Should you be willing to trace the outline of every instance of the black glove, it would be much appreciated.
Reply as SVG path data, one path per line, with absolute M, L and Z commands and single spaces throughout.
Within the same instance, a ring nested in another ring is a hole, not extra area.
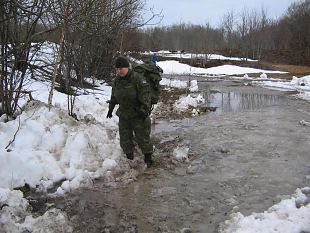
M 143 120 L 144 124 L 147 124 L 151 122 L 149 115 L 148 115 L 144 117 Z
M 107 114 L 107 118 L 112 118 L 112 115 L 113 109 L 109 109 L 108 113 Z

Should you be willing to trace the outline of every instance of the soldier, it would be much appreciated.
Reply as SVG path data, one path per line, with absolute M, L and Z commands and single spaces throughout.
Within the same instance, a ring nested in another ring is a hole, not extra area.
M 109 110 L 106 118 L 111 118 L 113 110 L 116 104 L 120 104 L 116 114 L 119 118 L 119 123 L 120 145 L 129 160 L 133 160 L 134 156 L 133 152 L 134 148 L 133 139 L 133 133 L 135 138 L 144 155 L 144 160 L 148 168 L 152 165 L 152 160 L 153 146 L 150 140 L 151 122 L 149 115 L 151 111 L 151 105 L 150 86 L 143 76 L 133 71 L 130 67 L 128 60 L 124 57 L 121 56 L 116 59 L 115 64 L 117 76 L 112 85 L 112 92 L 109 104 Z

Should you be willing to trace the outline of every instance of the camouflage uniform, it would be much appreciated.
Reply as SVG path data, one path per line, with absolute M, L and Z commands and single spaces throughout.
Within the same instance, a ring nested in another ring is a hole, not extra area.
M 134 133 L 136 141 L 144 154 L 151 154 L 153 151 L 153 146 L 150 140 L 151 124 L 149 116 L 151 108 L 151 100 L 149 88 L 150 88 L 149 84 L 144 77 L 130 69 L 125 77 L 117 76 L 113 83 L 111 98 L 109 104 L 109 110 L 113 110 L 116 104 L 120 104 L 116 114 L 119 118 L 119 124 L 120 144 L 125 154 L 132 154 L 134 149 L 133 138 L 133 133 Z

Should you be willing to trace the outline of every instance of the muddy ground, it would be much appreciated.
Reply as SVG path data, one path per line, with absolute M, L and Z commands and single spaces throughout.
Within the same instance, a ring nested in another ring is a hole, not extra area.
M 229 218 L 229 214 L 235 211 L 248 215 L 254 212 L 261 212 L 293 193 L 299 187 L 309 186 L 310 162 L 309 148 L 310 128 L 299 124 L 301 120 L 310 121 L 310 103 L 297 99 L 290 92 L 280 92 L 247 85 L 242 82 L 220 80 L 215 81 L 199 79 L 199 86 L 210 106 L 217 107 L 216 111 L 189 118 L 175 119 L 160 119 L 155 122 L 152 135 L 156 147 L 154 167 L 148 169 L 144 168 L 141 153 L 131 165 L 130 171 L 119 172 L 116 179 L 95 180 L 92 188 L 78 190 L 54 201 L 56 207 L 66 211 L 74 227 L 74 232 L 113 232 L 117 233 L 128 232 L 154 233 L 159 232 L 193 232 L 210 233 L 218 231 L 219 224 Z M 189 161 L 180 162 L 173 159 L 172 151 L 177 146 L 189 146 Z

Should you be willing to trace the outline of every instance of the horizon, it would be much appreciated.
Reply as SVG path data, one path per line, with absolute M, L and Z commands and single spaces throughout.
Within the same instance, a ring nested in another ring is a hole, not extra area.
M 169 2 L 165 0 L 155 0 L 157 1 L 146 0 L 145 11 L 146 9 L 145 20 L 151 16 L 151 8 L 156 14 L 162 11 L 163 19 L 159 22 L 153 19 L 152 24 L 146 26 L 170 26 L 183 23 L 197 25 L 204 25 L 209 24 L 213 27 L 219 27 L 224 14 L 233 11 L 236 18 L 244 9 L 249 11 L 256 10 L 265 10 L 268 18 L 277 19 L 284 15 L 290 5 L 297 0 L 272 0 L 274 1 L 266 0 L 237 0 L 233 1 L 227 0 L 221 0 L 215 3 L 203 0 L 192 0 L 190 4 L 187 0 L 169 0 Z M 174 9 L 177 4 L 177 11 Z

